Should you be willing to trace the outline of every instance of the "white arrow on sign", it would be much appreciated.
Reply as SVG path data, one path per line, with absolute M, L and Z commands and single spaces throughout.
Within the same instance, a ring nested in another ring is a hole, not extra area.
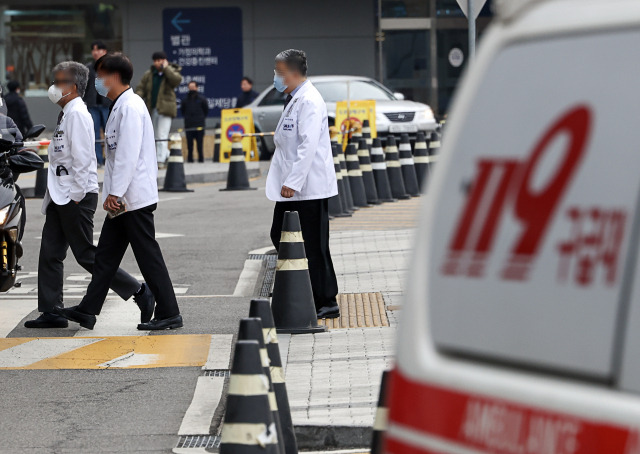
M 468 8 L 468 4 L 471 4 L 472 13 L 471 17 L 475 20 L 478 16 L 483 7 L 487 0 L 457 0 L 457 2 L 466 17 L 469 17 Z

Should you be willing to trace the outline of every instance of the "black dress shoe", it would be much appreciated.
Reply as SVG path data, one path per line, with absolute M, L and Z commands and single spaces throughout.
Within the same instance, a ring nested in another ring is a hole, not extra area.
M 142 323 L 138 325 L 137 330 L 159 330 L 174 329 L 183 327 L 183 321 L 182 317 L 179 313 L 178 315 L 164 319 L 154 319 L 146 323 Z
M 340 311 L 338 306 L 322 306 L 317 312 L 317 318 L 321 319 L 326 318 L 330 319 L 333 318 L 338 318 L 340 315 Z
M 150 290 L 146 283 L 142 283 L 142 293 L 133 296 L 135 302 L 140 309 L 141 313 L 141 323 L 146 323 L 150 321 L 152 317 L 154 310 L 155 304 L 155 300 L 154 296 Z
M 96 316 L 94 315 L 88 314 L 78 309 L 78 306 L 74 306 L 68 308 L 56 307 L 55 312 L 59 315 L 71 321 L 78 323 L 83 327 L 92 330 L 96 322 Z
M 45 312 L 35 319 L 26 321 L 23 325 L 27 328 L 64 328 L 68 327 L 68 320 L 61 316 L 53 313 L 49 313 Z

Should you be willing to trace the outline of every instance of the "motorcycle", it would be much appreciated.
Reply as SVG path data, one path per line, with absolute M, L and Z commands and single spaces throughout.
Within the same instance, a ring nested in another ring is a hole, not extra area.
M 26 173 L 44 168 L 44 163 L 34 150 L 25 148 L 22 140 L 16 140 L 20 135 L 15 128 L 4 128 L 0 127 L 0 292 L 6 292 L 16 284 L 17 272 L 22 269 L 18 262 L 24 253 L 21 241 L 26 222 L 25 199 L 16 181 L 21 173 Z M 34 138 L 40 135 L 45 129 L 45 125 L 35 125 L 26 133 L 25 138 Z

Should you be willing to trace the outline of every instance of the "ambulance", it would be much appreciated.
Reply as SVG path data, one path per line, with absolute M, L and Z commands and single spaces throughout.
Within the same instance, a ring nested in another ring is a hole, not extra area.
M 479 52 L 463 78 L 448 119 L 439 159 L 426 189 L 398 334 L 397 363 L 390 377 L 388 426 L 383 450 L 389 454 L 640 454 L 640 0 L 496 0 L 496 18 L 480 42 Z

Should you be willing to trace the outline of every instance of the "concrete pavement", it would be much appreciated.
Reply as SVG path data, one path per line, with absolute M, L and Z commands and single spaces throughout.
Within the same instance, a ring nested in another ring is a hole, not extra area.
M 43 218 L 39 213 L 39 200 L 27 200 L 28 219 L 21 286 L 0 297 L 0 416 L 0 453 L 143 452 L 214 452 L 225 407 L 224 395 L 232 346 L 239 319 L 247 315 L 250 297 L 263 291 L 262 279 L 269 273 L 262 255 L 248 256 L 249 252 L 263 253 L 270 248 L 269 233 L 272 205 L 264 198 L 264 177 L 251 181 L 258 191 L 220 192 L 221 184 L 193 185 L 194 193 L 163 193 L 156 215 L 157 238 L 162 247 L 185 320 L 185 329 L 152 334 L 135 330 L 138 314 L 136 306 L 111 294 L 93 332 L 77 328 L 33 332 L 22 327 L 23 320 L 36 315 L 37 257 Z M 357 315 L 354 319 L 358 327 L 332 329 L 325 334 L 283 337 L 281 343 L 292 410 L 301 446 L 312 450 L 342 449 L 359 454 L 368 444 L 381 371 L 392 364 L 394 332 L 417 200 L 410 200 L 359 211 L 352 218 L 332 220 L 332 250 L 344 302 L 356 301 L 353 296 L 366 293 L 381 295 L 389 327 L 360 327 Z M 70 306 L 78 302 L 90 277 L 69 257 L 65 263 L 65 303 Z M 129 250 L 122 266 L 134 274 L 140 273 Z M 100 209 L 96 217 L 96 233 L 103 219 Z

